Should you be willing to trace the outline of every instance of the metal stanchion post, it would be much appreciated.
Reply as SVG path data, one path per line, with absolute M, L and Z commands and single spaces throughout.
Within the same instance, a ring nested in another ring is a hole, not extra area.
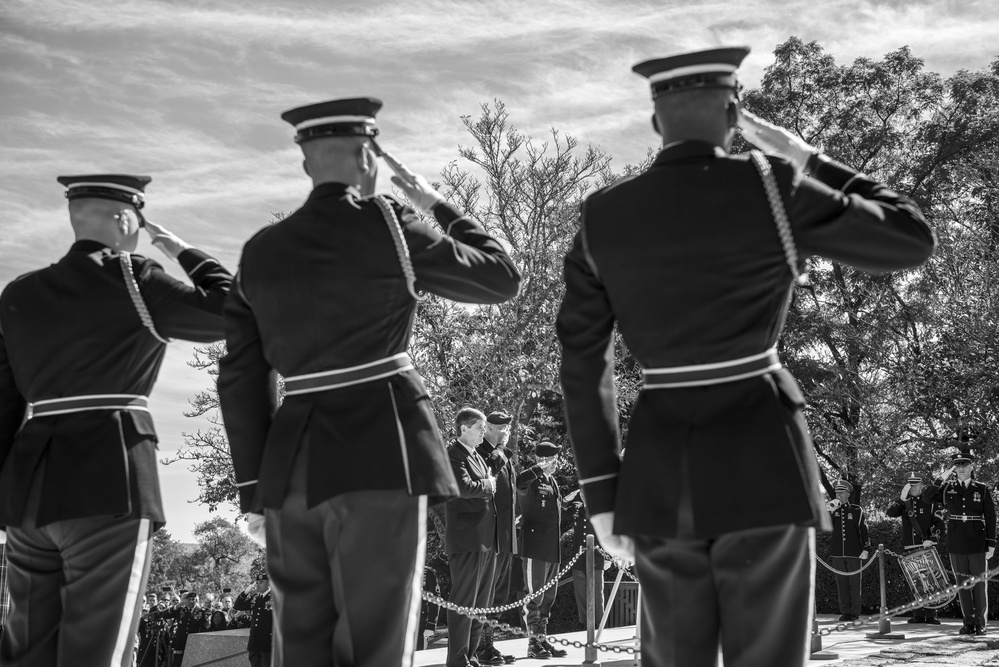
M 813 610 L 812 628 L 811 643 L 810 660 L 833 660 L 839 658 L 839 654 L 828 651 L 822 650 L 822 639 L 819 633 L 817 618 L 817 602 Z
M 586 535 L 585 565 L 586 599 L 586 615 L 587 645 L 584 651 L 584 665 L 601 665 L 597 660 L 598 650 L 592 645 L 595 641 L 596 634 L 595 603 L 594 550 L 595 544 L 593 535 Z
M 879 631 L 876 633 L 867 633 L 867 638 L 892 639 L 904 639 L 905 635 L 901 633 L 892 633 L 890 619 L 886 613 L 888 609 L 886 601 L 886 582 L 884 554 L 885 549 L 883 544 L 879 544 L 878 549 L 880 584 L 880 610 Z

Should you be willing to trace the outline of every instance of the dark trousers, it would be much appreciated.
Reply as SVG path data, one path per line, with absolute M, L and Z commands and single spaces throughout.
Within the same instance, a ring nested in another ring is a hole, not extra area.
M 635 537 L 637 572 L 642 585 L 641 657 L 644 667 L 715 667 L 720 641 L 725 667 L 802 666 L 808 662 L 813 601 L 814 559 L 814 529 L 780 526 L 732 532 L 713 539 Z
M 862 575 L 859 571 L 864 562 L 859 557 L 846 557 L 830 556 L 830 565 L 837 570 L 848 572 L 858 572 L 851 575 L 845 575 L 833 574 L 836 580 L 840 613 L 844 615 L 857 616 L 861 615 L 861 593 Z
M 128 519 L 100 516 L 54 522 L 38 529 L 30 518 L 20 528 L 8 528 L 8 580 L 12 610 L 6 621 L 0 648 L 0 663 L 5 667 L 50 667 L 57 666 L 130 667 L 150 561 L 151 527 L 149 519 Z
M 986 582 L 982 580 L 969 590 L 963 589 L 958 592 L 959 599 L 965 626 L 985 626 L 988 612 L 988 600 Z M 969 554 L 949 554 L 951 565 L 959 584 L 972 577 L 984 574 L 987 570 L 986 552 Z
M 494 595 L 494 581 L 496 558 L 496 551 L 478 551 L 451 554 L 448 559 L 452 583 L 449 601 L 458 605 L 468 607 L 486 607 L 490 598 Z M 447 613 L 448 639 L 447 667 L 464 667 L 470 659 L 474 657 L 480 641 L 483 626 L 482 622 L 470 619 L 449 609 Z
M 249 652 L 248 654 L 249 662 L 251 667 L 271 667 L 271 659 L 272 655 L 271 653 Z
M 412 497 L 404 491 L 362 491 L 340 494 L 308 510 L 305 502 L 306 457 L 300 449 L 290 480 L 288 493 L 280 510 L 266 509 L 267 562 L 273 606 L 273 652 L 271 656 L 273 667 L 330 667 L 335 664 L 359 666 L 412 665 L 419 619 L 426 540 L 426 496 Z
M 551 608 L 557 593 L 557 585 L 552 586 L 539 596 L 532 595 L 553 579 L 558 573 L 558 563 L 553 563 L 537 559 L 523 558 L 523 566 L 525 587 L 523 594 L 524 599 L 533 596 L 524 603 L 523 612 L 526 627 L 532 635 L 546 633 Z
M 496 555 L 496 561 L 494 573 L 494 584 L 491 595 L 485 606 L 490 607 L 505 605 L 511 601 L 511 572 L 514 559 L 513 554 L 499 551 Z M 492 639 L 493 630 L 492 626 L 484 625 L 482 631 L 482 640 L 480 648 L 489 645 Z M 497 618 L 502 614 L 491 614 L 491 618 Z
M 577 607 L 578 619 L 581 624 L 586 624 L 586 571 L 573 569 L 573 585 Z M 603 570 L 600 566 L 593 569 L 594 587 L 594 605 L 595 627 L 599 627 L 604 611 L 604 587 Z

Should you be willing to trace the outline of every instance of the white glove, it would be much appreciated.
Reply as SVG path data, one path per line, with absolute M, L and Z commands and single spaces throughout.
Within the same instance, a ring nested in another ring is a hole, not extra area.
M 863 550 L 860 554 L 859 558 L 863 560 L 867 560 L 868 556 L 869 555 L 867 550 Z
M 828 511 L 833 512 L 837 510 L 840 506 L 841 502 L 837 499 L 831 499 L 826 502 L 826 507 Z
M 150 235 L 152 244 L 159 249 L 172 260 L 177 261 L 179 254 L 185 250 L 192 248 L 192 246 L 164 228 L 147 220 L 145 224 L 145 228 Z
M 427 640 L 431 639 L 434 635 L 435 633 L 434 631 L 429 629 L 424 629 L 423 633 L 424 638 Z
M 955 470 L 955 466 L 952 466 L 946 470 L 943 474 L 942 479 L 946 482 L 954 472 Z
M 251 540 L 261 547 L 266 549 L 265 517 L 263 514 L 251 513 L 248 516 L 248 534 Z
M 497 484 L 496 479 L 493 475 L 487 478 L 490 488 L 490 494 L 495 494 L 497 489 Z
M 616 560 L 623 561 L 626 566 L 633 563 L 635 559 L 634 552 L 634 543 L 631 537 L 627 536 L 614 534 L 613 530 L 614 522 L 614 512 L 603 512 L 590 517 L 590 520 L 597 538 L 602 547 Z
M 900 500 L 904 502 L 908 498 L 911 486 L 907 482 L 903 487 L 900 496 Z
M 7 535 L 5 530 L 1 529 L 0 530 L 0 544 L 5 544 L 7 541 Z
M 799 173 L 804 169 L 810 157 L 818 152 L 801 138 L 785 129 L 768 122 L 743 109 L 740 113 L 739 126 L 745 139 L 765 152 L 773 153 L 788 159 Z
M 935 545 L 935 542 L 931 540 L 924 540 L 922 544 L 923 547 L 930 547 Z
M 410 170 L 393 156 L 383 151 L 382 156 L 396 175 L 391 177 L 391 182 L 401 189 L 413 205 L 423 213 L 429 213 L 439 203 L 444 201 L 444 197 L 432 187 L 426 179 Z
M 995 552 L 995 547 L 988 547 L 987 552 L 987 560 L 991 559 L 993 556 Z

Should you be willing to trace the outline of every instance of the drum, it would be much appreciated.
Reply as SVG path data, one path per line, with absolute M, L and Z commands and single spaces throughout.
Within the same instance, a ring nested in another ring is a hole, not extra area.
M 936 549 L 932 547 L 927 547 L 911 551 L 899 557 L 899 563 L 915 599 L 928 598 L 945 592 L 953 583 L 943 567 L 940 557 Z M 923 605 L 928 608 L 938 609 L 947 605 L 956 597 L 956 593 L 950 592 L 948 596 L 930 605 Z

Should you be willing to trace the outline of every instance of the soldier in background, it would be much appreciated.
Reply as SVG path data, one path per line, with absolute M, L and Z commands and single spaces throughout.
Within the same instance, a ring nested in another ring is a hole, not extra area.
M 161 613 L 161 618 L 170 619 L 174 622 L 173 633 L 170 640 L 170 667 L 181 667 L 186 646 L 189 635 L 207 631 L 211 617 L 201 605 L 198 593 L 194 591 L 186 591 L 181 594 L 181 599 L 179 604 Z
M 272 638 L 273 626 L 271 593 L 268 575 L 263 573 L 257 575 L 254 582 L 241 592 L 232 605 L 236 611 L 249 611 L 249 626 L 250 630 L 247 647 L 250 667 L 270 667 L 272 655 Z
M 893 502 L 886 512 L 889 517 L 901 517 L 901 539 L 903 550 L 908 551 L 936 546 L 942 539 L 944 524 L 942 517 L 944 507 L 934 498 L 924 493 L 923 478 L 914 471 L 909 476 L 901 491 L 899 499 Z M 924 607 L 914 611 L 907 623 L 922 623 L 938 625 L 940 621 L 936 618 L 936 609 Z
M 487 416 L 484 437 L 477 450 L 490 469 L 496 481 L 496 492 L 494 498 L 496 510 L 496 560 L 492 595 L 488 597 L 485 607 L 501 606 L 510 602 L 512 567 L 518 553 L 516 522 L 518 513 L 515 486 L 517 475 L 511 450 L 506 446 L 510 436 L 513 417 L 504 411 L 495 411 Z M 493 627 L 487 625 L 483 627 L 481 643 L 476 655 L 481 664 L 499 665 L 515 662 L 515 656 L 501 654 L 493 644 Z
M 847 480 L 839 480 L 834 487 L 836 498 L 826 503 L 832 518 L 833 532 L 830 544 L 830 565 L 840 571 L 853 573 L 846 575 L 834 573 L 837 584 L 839 607 L 841 612 L 840 621 L 858 620 L 861 612 L 861 592 L 862 576 L 861 569 L 869 554 L 870 546 L 869 532 L 864 511 L 859 505 L 849 502 L 854 487 Z
M 547 636 L 547 626 L 551 609 L 557 594 L 557 585 L 552 586 L 539 596 L 532 595 L 557 576 L 560 559 L 560 528 L 562 499 L 557 482 L 552 475 L 561 447 L 550 442 L 540 442 L 534 450 L 535 464 L 524 470 L 517 477 L 516 483 L 522 514 L 522 523 L 520 537 L 520 550 L 523 566 L 525 587 L 523 597 L 528 598 L 523 607 L 525 625 L 529 632 L 527 658 L 565 657 L 567 651 L 553 647 Z
M 581 499 L 576 500 L 579 494 L 579 489 L 566 496 L 566 501 L 571 501 L 574 515 L 572 550 L 574 555 L 585 548 L 587 535 L 595 535 L 584 505 Z M 604 614 L 604 571 L 610 567 L 611 561 L 605 558 L 601 549 L 594 549 L 592 577 L 594 581 L 594 612 L 595 622 L 598 626 Z M 578 619 L 581 624 L 586 625 L 586 557 L 585 553 L 573 563 L 572 569 L 574 594 L 576 599 Z M 599 546 L 599 542 L 595 541 L 595 546 Z
M 968 451 L 961 451 L 951 456 L 952 466 L 926 490 L 927 497 L 942 502 L 947 512 L 947 548 L 952 568 L 959 584 L 972 577 L 987 573 L 987 561 L 994 555 L 996 543 L 996 513 L 994 500 L 988 486 L 973 479 L 973 464 L 976 457 Z M 970 589 L 961 589 L 958 593 L 964 624 L 958 634 L 983 636 L 987 634 L 988 595 L 986 581 L 981 581 Z M 951 474 L 956 472 L 956 479 L 950 480 Z

